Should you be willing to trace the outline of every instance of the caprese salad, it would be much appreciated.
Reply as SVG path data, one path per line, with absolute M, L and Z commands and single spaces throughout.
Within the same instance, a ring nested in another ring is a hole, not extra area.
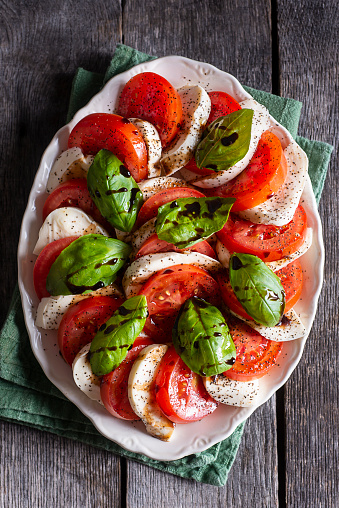
M 215 411 L 219 403 L 244 407 L 259 404 L 260 387 L 258 379 L 266 375 L 278 360 L 284 342 L 304 337 L 307 331 L 293 308 L 301 295 L 303 274 L 299 259 L 312 244 L 312 229 L 307 227 L 307 216 L 300 202 L 308 167 L 307 156 L 293 140 L 284 148 L 271 125 L 267 109 L 252 98 L 239 102 L 223 91 L 208 92 L 198 84 L 176 89 L 159 74 L 144 72 L 131 78 L 122 90 L 115 113 L 93 113 L 81 119 L 69 134 L 68 149 L 59 156 L 51 169 L 46 189 L 48 193 L 42 212 L 42 224 L 34 251 L 37 257 L 33 274 L 35 290 L 39 300 L 35 325 L 44 329 L 57 329 L 60 352 L 72 370 L 75 383 L 88 397 L 101 403 L 113 417 L 132 421 L 141 419 L 150 434 L 165 441 L 170 439 L 176 425 L 200 420 Z

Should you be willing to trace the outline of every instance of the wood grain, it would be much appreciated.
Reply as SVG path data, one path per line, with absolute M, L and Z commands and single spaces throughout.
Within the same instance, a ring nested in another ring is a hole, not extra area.
M 286 507 L 335 507 L 339 505 L 338 448 L 338 357 L 338 284 L 337 280 L 339 255 L 338 214 L 338 177 L 336 173 L 336 158 L 334 153 L 320 206 L 326 255 L 324 286 L 320 299 L 317 316 L 300 364 L 286 386 L 285 412 L 286 426 Z M 338 81 L 338 32 L 339 26 L 338 5 L 311 0 L 292 3 L 285 0 L 278 0 L 278 16 L 281 81 L 281 94 L 301 100 L 304 104 L 299 132 L 304 136 L 337 144 L 338 136 L 338 96 L 335 92 L 335 85 Z

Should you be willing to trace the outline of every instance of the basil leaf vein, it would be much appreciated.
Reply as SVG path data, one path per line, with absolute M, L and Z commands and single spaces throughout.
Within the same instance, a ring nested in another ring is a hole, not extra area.
M 101 327 L 93 339 L 90 349 L 90 362 L 93 373 L 99 376 L 107 374 L 119 366 L 126 356 L 129 349 L 144 327 L 146 319 L 148 315 L 147 300 L 144 295 L 138 295 L 125 301 Z
M 216 232 L 222 229 L 228 218 L 230 210 L 235 200 L 234 198 L 208 197 L 202 198 L 179 198 L 176 200 L 159 207 L 156 223 L 156 232 L 159 238 L 173 244 L 180 249 L 190 247 L 198 242 L 207 238 Z

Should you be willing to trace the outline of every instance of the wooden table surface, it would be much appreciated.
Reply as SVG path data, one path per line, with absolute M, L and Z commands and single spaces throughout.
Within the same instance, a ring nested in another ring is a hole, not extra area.
M 97 72 L 105 70 L 117 44 L 121 42 L 153 55 L 180 55 L 207 62 L 233 74 L 244 84 L 302 101 L 303 106 L 299 134 L 334 144 L 338 134 L 338 101 L 334 91 L 338 81 L 338 5 L 336 1 L 304 0 L 236 0 L 230 1 L 132 0 L 58 0 L 1 0 L 1 8 L 1 93 L 1 179 L 1 257 L 3 269 L 1 292 L 1 317 L 4 321 L 17 276 L 16 253 L 20 225 L 29 192 L 42 153 L 57 129 L 64 125 L 73 76 L 78 66 Z M 302 360 L 285 386 L 248 420 L 239 451 L 225 487 L 219 488 L 188 481 L 118 457 L 98 449 L 15 424 L 1 422 L 0 507 L 77 507 L 186 507 L 299 507 L 311 508 L 339 506 L 338 487 L 338 341 L 338 226 L 338 180 L 333 156 L 319 210 L 323 222 L 326 253 L 325 278 L 317 315 Z

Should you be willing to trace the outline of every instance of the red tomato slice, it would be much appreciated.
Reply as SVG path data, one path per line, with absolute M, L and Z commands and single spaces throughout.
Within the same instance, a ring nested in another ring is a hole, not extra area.
M 301 295 L 303 284 L 303 273 L 301 265 L 298 259 L 297 260 L 283 268 L 275 273 L 280 279 L 282 284 L 285 291 L 286 304 L 285 308 L 285 312 L 288 312 L 296 304 L 299 299 Z
M 94 297 L 89 297 L 75 304 L 68 309 L 62 319 L 58 331 L 58 341 L 60 352 L 67 363 L 71 366 L 78 352 L 87 344 L 91 342 L 101 325 L 106 322 L 124 301 L 120 298 L 109 296 L 98 296 Z
M 86 178 L 75 179 L 70 180 L 60 184 L 48 197 L 45 202 L 43 209 L 43 221 L 54 210 L 61 207 L 78 207 L 93 218 L 95 213 L 96 214 L 100 213 L 93 201 L 88 191 Z
M 138 337 L 134 342 L 133 346 L 127 353 L 126 357 L 120 365 L 110 373 L 102 377 L 100 389 L 100 393 L 102 401 L 107 410 L 114 416 L 121 419 L 130 420 L 138 420 L 140 419 L 133 411 L 128 398 L 128 378 L 135 359 L 143 348 L 154 343 L 151 340 L 145 337 Z
M 232 214 L 230 216 L 224 227 L 220 231 L 216 233 L 218 238 L 230 252 L 247 253 L 255 255 L 266 262 L 278 260 L 293 253 L 301 247 L 305 239 L 307 230 L 307 218 L 303 207 L 299 205 L 297 208 L 292 221 L 284 226 L 279 226 L 256 224 L 241 219 Z
M 200 197 L 205 197 L 205 195 L 198 191 L 187 187 L 177 187 L 175 188 L 165 189 L 158 192 L 145 201 L 140 210 L 137 218 L 136 225 L 137 229 L 148 221 L 157 216 L 158 210 L 159 207 L 174 200 L 179 198 Z
M 46 280 L 50 269 L 52 265 L 62 251 L 71 243 L 79 237 L 77 236 L 72 236 L 53 241 L 44 248 L 39 255 L 35 263 L 33 271 L 33 277 L 34 287 L 37 295 L 40 300 L 45 297 L 51 296 L 50 295 L 46 288 Z
M 182 106 L 180 96 L 176 90 L 166 79 L 159 75 L 151 72 L 145 72 L 132 77 L 126 84 L 122 91 L 119 102 L 118 109 L 119 114 L 125 117 L 136 117 L 151 122 L 157 129 L 163 146 L 167 145 L 178 133 L 182 119 Z
M 145 255 L 150 254 L 168 252 L 184 252 L 185 250 L 189 250 L 194 252 L 198 252 L 213 258 L 217 258 L 216 257 L 215 251 L 207 241 L 201 241 L 197 243 L 191 247 L 187 249 L 178 249 L 176 246 L 158 238 L 157 234 L 155 233 L 148 238 L 143 244 L 137 253 L 134 259 L 136 259 Z
M 282 343 L 268 340 L 263 337 L 256 331 L 238 319 L 227 317 L 227 321 L 236 349 L 236 360 L 232 368 L 225 372 L 224 375 L 237 381 L 249 381 L 263 377 L 275 364 L 282 350 Z
M 156 400 L 161 410 L 172 422 L 184 424 L 200 420 L 211 413 L 217 408 L 218 404 L 206 391 L 201 377 L 193 372 L 188 368 L 172 346 L 167 351 L 161 362 L 155 381 L 155 386 Z
M 137 182 L 147 178 L 147 149 L 143 138 L 139 130 L 128 119 L 117 115 L 106 113 L 93 113 L 81 119 L 72 130 L 69 137 L 68 144 L 68 148 L 75 147 L 80 147 L 85 155 L 94 155 L 104 148 L 114 153 L 128 170 Z M 126 169 L 121 169 L 127 174 Z
M 223 197 L 233 197 L 237 199 L 232 208 L 232 212 L 237 212 L 254 207 L 264 202 L 273 196 L 284 183 L 287 175 L 287 162 L 279 139 L 273 133 L 266 131 L 262 135 L 255 153 L 247 167 L 236 177 L 229 182 L 214 189 L 211 189 L 208 194 Z
M 285 299 L 286 303 L 285 308 L 285 313 L 289 311 L 296 303 L 300 297 L 302 291 L 303 275 L 301 265 L 298 259 L 296 261 L 288 265 L 275 273 L 280 279 L 285 292 Z M 217 274 L 216 278 L 219 284 L 223 300 L 227 307 L 241 317 L 252 320 L 253 318 L 248 315 L 237 298 L 230 283 L 229 278 L 228 271 L 226 270 Z
M 190 297 L 195 296 L 205 299 L 212 304 L 218 306 L 220 303 L 220 294 L 218 284 L 208 272 L 198 267 L 191 265 L 176 265 L 158 272 L 152 276 L 142 287 L 139 293 L 145 295 L 147 299 L 149 315 L 144 328 L 145 333 L 150 337 L 160 343 L 170 341 L 174 322 L 182 304 Z
M 206 126 L 207 126 L 215 120 L 220 117 L 225 116 L 233 112 L 241 109 L 240 105 L 235 99 L 228 94 L 224 92 L 218 91 L 213 92 L 207 92 L 211 100 L 211 110 Z M 204 168 L 199 168 L 196 164 L 194 156 L 186 165 L 185 168 L 199 175 L 205 176 L 214 173 L 214 171 L 210 169 Z

